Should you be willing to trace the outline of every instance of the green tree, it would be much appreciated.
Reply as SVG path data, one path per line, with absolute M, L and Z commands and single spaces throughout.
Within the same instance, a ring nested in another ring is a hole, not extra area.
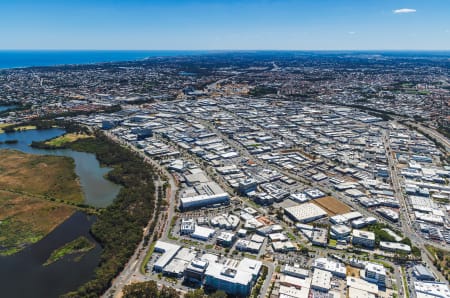
M 155 281 L 147 281 L 149 282 L 135 283 L 125 286 L 123 292 L 123 297 L 126 298 L 151 298 L 158 297 L 158 290 L 157 285 Z
M 217 291 L 213 293 L 210 296 L 209 294 L 209 298 L 227 298 L 227 294 L 224 291 L 220 290 L 218 291 Z
M 177 291 L 173 288 L 168 287 L 164 286 L 163 286 L 160 292 L 158 297 L 161 298 L 179 298 L 180 296 Z
M 206 297 L 203 289 L 195 289 L 194 291 L 190 291 L 184 295 L 184 298 L 202 298 Z

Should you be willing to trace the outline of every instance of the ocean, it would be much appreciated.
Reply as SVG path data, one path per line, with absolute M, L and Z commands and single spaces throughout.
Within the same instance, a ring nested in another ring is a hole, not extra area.
M 130 51 L 108 50 L 0 50 L 0 69 L 19 68 L 37 66 L 50 66 L 70 64 L 86 64 L 106 62 L 131 61 L 141 60 L 146 58 L 155 57 L 165 57 L 176 56 L 197 55 L 207 53 L 207 51 Z

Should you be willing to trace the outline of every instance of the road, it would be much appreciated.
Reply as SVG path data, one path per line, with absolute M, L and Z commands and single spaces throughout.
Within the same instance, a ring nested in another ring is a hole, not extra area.
M 450 153 L 450 140 L 438 132 L 433 129 L 424 126 L 418 123 L 416 123 L 408 121 L 407 123 L 412 126 L 416 128 L 416 129 L 424 134 L 429 136 L 435 139 L 443 145 L 448 153 Z
M 394 152 L 391 150 L 389 140 L 389 134 L 387 130 L 383 136 L 383 142 L 387 157 L 391 180 L 396 198 L 399 200 L 401 207 L 401 214 L 400 218 L 402 223 L 401 225 L 404 235 L 410 238 L 411 242 L 420 249 L 422 261 L 424 261 L 435 275 L 442 281 L 446 281 L 443 275 L 435 267 L 433 263 L 432 258 L 425 246 L 425 240 L 415 231 L 411 217 L 412 211 L 403 193 L 402 187 L 401 185 L 396 161 L 394 159 Z M 434 244 L 433 245 L 440 247 L 440 245 Z
M 178 188 L 177 184 L 172 176 L 165 168 L 161 166 L 155 161 L 147 157 L 144 152 L 136 148 L 130 144 L 120 139 L 109 132 L 105 132 L 105 135 L 116 142 L 126 146 L 138 154 L 143 160 L 145 162 L 149 164 L 159 171 L 160 177 L 163 177 L 168 180 L 170 187 L 167 198 L 168 202 L 167 213 L 167 221 L 162 220 L 164 219 L 163 213 L 158 214 L 154 213 L 147 226 L 144 230 L 142 240 L 139 244 L 134 253 L 122 271 L 112 282 L 111 286 L 101 297 L 120 297 L 123 287 L 133 281 L 145 281 L 149 279 L 140 272 L 140 267 L 151 245 L 151 240 L 144 248 L 144 238 L 155 218 L 158 218 L 158 223 L 155 231 L 156 231 L 163 226 L 163 235 L 167 236 L 170 224 L 170 220 L 173 216 L 175 208 L 175 198 Z M 155 181 L 155 198 L 157 198 L 158 192 L 157 193 L 158 186 L 163 186 L 163 181 L 159 180 Z M 172 286 L 169 282 L 157 280 L 160 285 Z

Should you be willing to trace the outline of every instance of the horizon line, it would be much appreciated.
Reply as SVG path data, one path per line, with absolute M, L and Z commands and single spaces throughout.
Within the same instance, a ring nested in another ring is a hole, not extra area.
M 400 52 L 411 51 L 422 52 L 426 51 L 437 52 L 450 52 L 450 49 L 90 49 L 86 48 L 80 49 L 68 49 L 60 48 L 62 49 L 50 48 L 22 49 L 14 49 L 0 49 L 0 52 L 11 51 L 148 51 L 175 52 L 334 52 L 339 51 L 346 52 L 357 51 L 371 51 L 375 52 L 388 51 Z

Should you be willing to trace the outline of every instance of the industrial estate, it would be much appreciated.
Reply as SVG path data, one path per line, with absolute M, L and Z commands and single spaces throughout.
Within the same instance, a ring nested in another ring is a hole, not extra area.
M 127 260 L 108 281 L 103 297 L 127 297 L 127 293 L 150 284 L 160 289 L 170 288 L 177 297 L 200 297 L 204 296 L 305 298 L 316 297 L 390 297 L 449 298 L 450 260 L 450 65 L 447 57 L 422 57 L 421 61 L 387 54 L 352 54 L 232 53 L 189 57 L 150 59 L 138 62 L 109 63 L 92 65 L 5 70 L 0 73 L 0 100 L 14 107 L 0 113 L 4 134 L 21 126 L 48 121 L 69 131 L 69 123 L 88 136 L 113 142 L 153 169 L 157 202 Z M 73 142 L 78 136 L 32 146 L 64 148 L 64 142 Z M 93 212 L 103 221 L 102 209 Z

